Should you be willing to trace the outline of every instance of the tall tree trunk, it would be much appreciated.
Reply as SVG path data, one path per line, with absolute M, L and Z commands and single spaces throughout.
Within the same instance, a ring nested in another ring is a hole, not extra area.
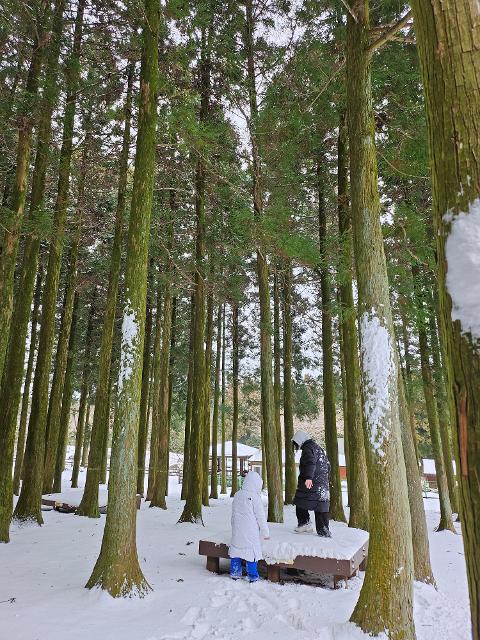
M 395 347 L 395 338 L 389 296 L 389 288 L 380 217 L 375 136 L 370 77 L 371 57 L 368 51 L 370 35 L 369 0 L 348 0 L 351 11 L 347 17 L 347 95 L 352 211 L 352 225 L 358 288 L 360 323 L 361 369 L 365 414 L 364 418 L 370 513 L 369 561 L 362 589 L 351 619 L 365 632 L 375 635 L 386 631 L 391 639 L 411 640 L 415 638 L 413 615 L 413 561 L 412 538 L 405 463 L 403 456 L 398 399 L 398 365 Z
M 145 476 L 145 461 L 148 431 L 148 414 L 150 389 L 151 357 L 152 321 L 152 307 L 150 297 L 150 290 L 147 294 L 145 333 L 143 360 L 140 413 L 138 447 L 137 478 L 137 493 L 143 496 L 144 492 Z
M 458 494 L 453 463 L 453 450 L 451 436 L 451 430 L 449 405 L 447 399 L 442 365 L 440 356 L 441 352 L 441 348 L 439 343 L 435 318 L 435 311 L 430 308 L 429 317 L 429 329 L 432 359 L 433 374 L 435 385 L 435 391 L 443 458 L 447 480 L 449 496 L 452 510 L 456 514 L 459 510 L 458 503 Z
M 273 282 L 274 320 L 273 324 L 274 330 L 274 388 L 275 418 L 275 429 L 277 436 L 277 445 L 280 469 L 283 469 L 282 442 L 281 415 L 281 354 L 280 331 L 280 309 L 279 286 L 278 264 L 275 264 L 273 273 L 274 283 Z
M 478 282 L 478 269 L 476 235 L 480 190 L 480 167 L 478 162 L 480 106 L 480 97 L 478 72 L 480 52 L 474 44 L 479 39 L 478 7 L 464 0 L 426 3 L 413 0 L 412 6 L 425 92 L 432 174 L 434 224 L 437 248 L 438 279 L 440 291 L 440 316 L 452 418 L 455 426 L 460 507 L 470 598 L 473 638 L 480 640 L 480 529 L 478 525 L 480 518 L 480 409 L 478 401 L 480 358 L 476 343 L 479 331 L 470 326 L 462 314 L 464 302 L 455 287 L 456 278 L 463 279 L 465 275 L 475 273 Z M 461 251 L 457 249 L 462 230 L 464 234 Z M 478 318 L 478 306 L 473 315 Z
M 233 405 L 232 428 L 232 472 L 231 497 L 234 496 L 238 489 L 238 459 L 237 455 L 238 433 L 239 377 L 239 311 L 237 302 L 232 302 L 232 385 Z
M 226 427 L 225 423 L 226 417 L 226 371 L 225 367 L 226 353 L 226 304 L 223 302 L 222 333 L 222 345 L 221 368 L 221 494 L 227 494 L 227 476 L 225 448 L 226 438 Z
M 410 351 L 410 345 L 407 322 L 406 318 L 401 307 L 402 336 L 404 349 L 405 371 L 405 378 L 404 382 L 405 386 L 405 392 L 408 405 L 410 424 L 417 462 L 417 467 L 420 459 L 418 449 L 418 442 L 416 430 L 414 406 L 412 388 L 412 357 Z
M 402 445 L 406 468 L 408 491 L 412 529 L 412 536 L 414 567 L 414 577 L 417 581 L 435 585 L 430 559 L 428 533 L 424 507 L 422 486 L 414 443 L 410 425 L 409 409 L 405 392 L 405 383 L 400 370 L 398 376 L 399 404 L 402 434 Z
M 292 320 L 292 281 L 293 277 L 291 260 L 288 260 L 285 265 L 283 284 L 283 360 L 284 370 L 283 374 L 284 384 L 284 436 L 285 458 L 285 504 L 293 504 L 297 484 L 295 460 L 292 443 L 292 439 L 294 434 L 293 425 L 293 401 L 292 378 L 292 360 L 293 344 L 292 337 L 293 333 Z
M 184 483 L 186 467 L 188 465 L 186 500 L 179 522 L 197 522 L 203 524 L 202 513 L 203 465 L 203 431 L 205 420 L 204 392 L 205 388 L 205 355 L 204 350 L 205 328 L 205 278 L 204 267 L 205 245 L 205 224 L 206 168 L 202 154 L 197 155 L 195 177 L 195 213 L 196 217 L 194 290 L 193 301 L 195 316 L 193 327 L 192 380 L 191 420 L 190 427 L 188 460 L 184 459 Z M 201 124 L 205 124 L 209 119 L 210 105 L 210 39 L 212 27 L 210 23 L 208 28 L 203 28 L 202 35 L 200 69 L 200 110 L 199 119 Z
M 332 296 L 332 285 L 329 270 L 329 258 L 326 247 L 327 237 L 327 227 L 326 210 L 322 172 L 321 159 L 319 159 L 317 166 L 318 194 L 318 212 L 320 263 L 320 277 L 322 304 L 322 357 L 324 420 L 326 451 L 331 465 L 330 474 L 330 517 L 337 521 L 346 522 L 342 500 L 342 492 L 339 471 L 338 436 L 337 437 L 335 384 L 333 366 Z
M 43 493 L 50 493 L 53 485 L 58 446 L 62 407 L 62 402 L 69 350 L 69 345 L 75 297 L 76 293 L 77 269 L 82 223 L 83 210 L 85 205 L 85 186 L 87 174 L 88 155 L 92 136 L 91 125 L 92 114 L 90 109 L 86 114 L 84 124 L 85 137 L 84 137 L 78 181 L 78 190 L 76 210 L 76 227 L 69 257 L 65 296 L 60 331 L 58 340 L 54 375 L 51 392 L 49 410 L 46 428 L 46 439 L 45 459 L 43 477 Z
M 210 289 L 207 299 L 207 313 L 205 337 L 205 378 L 204 401 L 204 415 L 205 421 L 203 429 L 203 474 L 202 497 L 202 502 L 204 506 L 209 506 L 209 461 L 210 457 L 209 453 L 210 449 L 210 414 L 211 378 L 212 344 L 213 338 L 213 293 Z M 210 288 L 213 278 L 214 269 L 211 262 L 210 271 Z
M 222 304 L 219 304 L 217 309 L 216 336 L 216 348 L 215 361 L 214 384 L 213 410 L 212 425 L 212 434 L 210 486 L 210 498 L 214 499 L 218 499 L 218 423 L 219 411 L 220 389 L 220 373 L 222 349 Z
M 168 496 L 169 484 L 169 480 L 170 460 L 169 456 L 170 448 L 171 426 L 171 420 L 173 396 L 174 373 L 175 357 L 177 312 L 177 296 L 173 296 L 172 301 L 171 328 L 169 376 L 168 407 L 168 449 L 168 454 L 165 459 L 166 469 L 166 478 L 165 495 Z
M 186 499 L 188 486 L 188 481 L 190 466 L 189 462 L 190 442 L 190 436 L 192 413 L 193 377 L 193 357 L 194 335 L 195 316 L 194 305 L 194 297 L 192 294 L 190 302 L 190 326 L 189 341 L 188 362 L 187 385 L 187 392 L 185 412 L 184 445 L 183 468 L 182 479 L 181 500 Z
M 68 356 L 65 374 L 60 421 L 60 425 L 56 455 L 53 485 L 53 492 L 58 493 L 62 491 L 62 474 L 64 470 L 70 418 L 70 414 L 73 390 L 73 368 L 75 352 L 75 345 L 77 325 L 78 307 L 79 302 L 78 293 L 76 293 L 74 302 L 68 348 Z
M 0 229 L 0 379 L 1 381 L 8 344 L 10 323 L 12 315 L 15 266 L 21 231 L 27 190 L 29 165 L 30 161 L 32 134 L 37 104 L 37 95 L 46 45 L 49 40 L 47 33 L 50 10 L 50 2 L 43 0 L 32 10 L 36 14 L 34 20 L 32 54 L 25 88 L 17 118 L 18 126 L 18 136 L 16 156 L 16 167 L 10 199 L 7 203 L 8 209 L 6 225 Z M 7 451 L 13 449 L 13 445 L 9 445 Z
M 89 413 L 90 409 L 88 404 L 90 388 L 91 347 L 95 310 L 96 289 L 94 287 L 91 299 L 85 339 L 84 355 L 78 417 L 77 423 L 74 458 L 71 481 L 71 488 L 77 488 L 80 465 L 85 466 L 86 458 L 85 443 L 87 440 L 86 433 L 89 428 Z
M 272 372 L 272 346 L 271 342 L 272 326 L 269 284 L 269 270 L 267 258 L 260 244 L 256 249 L 256 265 L 260 307 L 260 357 L 261 379 L 261 399 L 268 484 L 268 520 L 272 522 L 283 522 L 283 498 L 281 470 L 278 464 L 278 451 L 274 415 L 275 411 Z M 249 124 L 252 161 L 252 188 L 254 212 L 258 222 L 263 217 L 263 192 L 261 182 L 261 167 L 258 138 L 256 128 L 258 117 L 258 111 L 255 69 L 255 20 L 252 0 L 246 0 L 246 20 L 244 30 L 244 43 L 247 62 L 247 81 L 250 110 L 250 120 Z
M 369 530 L 369 512 L 367 466 L 364 441 L 360 386 L 360 375 L 358 357 L 358 342 L 356 322 L 356 312 L 353 294 L 353 273 L 352 221 L 348 195 L 348 162 L 347 131 L 345 114 L 343 111 L 340 116 L 337 150 L 337 183 L 338 201 L 337 206 L 339 230 L 342 244 L 342 268 L 339 274 L 339 291 L 341 314 L 341 326 L 342 350 L 345 372 L 345 382 L 344 393 L 346 402 L 345 441 L 346 446 L 345 455 L 348 462 L 348 490 L 350 513 L 348 526 Z
M 162 297 L 163 288 L 159 280 L 157 287 L 156 319 L 154 345 L 153 362 L 153 382 L 152 419 L 152 424 L 150 442 L 150 449 L 149 470 L 146 500 L 150 501 L 152 500 L 158 469 L 158 449 L 159 427 L 159 401 L 158 403 L 161 375 L 162 323 L 163 318 L 162 309 L 163 302 Z
M 176 211 L 175 192 L 170 189 L 170 212 L 167 227 L 167 248 L 168 262 L 165 277 L 163 305 L 163 315 L 158 393 L 154 398 L 157 408 L 156 413 L 158 421 L 158 437 L 155 445 L 157 449 L 157 470 L 150 507 L 159 507 L 163 509 L 167 508 L 165 497 L 167 492 L 168 484 L 169 444 L 169 407 L 170 385 L 170 355 L 172 331 L 172 317 L 173 303 L 172 290 L 173 262 L 171 257 L 172 253 L 174 232 L 174 216 Z
M 114 597 L 144 595 L 150 588 L 143 575 L 139 565 L 136 546 L 136 478 L 138 433 L 147 287 L 148 255 L 150 220 L 153 196 L 157 115 L 158 69 L 158 48 L 160 8 L 157 0 L 145 0 L 145 19 L 143 29 L 143 47 L 140 80 L 140 95 L 137 142 L 127 249 L 125 280 L 125 299 L 123 312 L 122 335 L 117 409 L 115 418 L 110 465 L 108 508 L 101 550 L 91 576 L 87 583 L 87 588 L 98 587 L 106 590 Z
M 127 181 L 132 103 L 133 82 L 135 66 L 133 62 L 129 62 L 127 77 L 127 89 L 124 110 L 124 126 L 122 148 L 119 164 L 119 172 L 114 235 L 110 265 L 109 279 L 101 340 L 95 398 L 95 404 L 87 473 L 84 492 L 77 513 L 90 517 L 99 517 L 98 502 L 98 485 L 101 479 L 101 469 L 103 444 L 109 428 L 110 386 L 112 351 L 115 317 L 120 268 Z
M 429 348 L 426 329 L 426 312 L 419 282 L 419 270 L 416 265 L 412 270 L 417 303 L 417 324 L 423 389 L 432 447 L 435 463 L 437 484 L 439 493 L 440 511 L 440 521 L 436 530 L 441 531 L 446 529 L 455 532 L 449 495 L 441 442 L 439 419 L 434 389 L 434 384 L 430 360 Z
M 84 425 L 83 437 L 82 446 L 81 465 L 83 468 L 87 467 L 88 459 L 91 443 L 91 427 L 90 423 L 91 405 L 91 392 L 90 387 L 88 390 L 86 404 L 86 415 Z
M 79 0 L 75 22 L 72 52 L 66 66 L 67 93 L 64 120 L 62 147 L 60 154 L 57 197 L 55 205 L 53 227 L 53 237 L 50 244 L 47 270 L 42 299 L 42 314 L 37 361 L 33 386 L 31 409 L 25 455 L 25 475 L 20 495 L 14 513 L 14 518 L 19 521 L 35 521 L 39 524 L 43 523 L 41 508 L 42 481 L 45 446 L 45 432 L 47 412 L 49 376 L 54 337 L 56 301 L 63 250 L 69 191 L 71 159 L 73 148 L 73 135 L 77 92 L 80 75 L 80 58 L 84 12 L 86 0 Z
M 31 323 L 29 353 L 27 368 L 25 377 L 19 428 L 18 434 L 14 469 L 13 486 L 13 491 L 15 495 L 19 494 L 23 463 L 29 402 L 30 400 L 31 383 L 33 372 L 37 339 L 37 329 L 39 317 L 39 311 L 43 270 L 40 268 L 37 275 Z
M 7 430 L 16 424 L 24 362 L 25 347 L 34 289 L 40 243 L 39 234 L 33 231 L 26 237 L 22 264 L 18 285 L 15 293 L 12 323 L 15 328 L 9 343 L 8 354 L 5 364 L 5 394 L 2 393 L 0 404 L 3 411 L 0 422 Z M 58 62 L 63 25 L 63 13 L 66 0 L 57 0 L 52 25 L 52 30 L 47 55 L 42 99 L 40 104 L 37 128 L 37 148 L 32 179 L 29 214 L 29 221 L 34 227 L 37 211 L 42 208 L 45 186 L 46 172 L 49 162 L 52 113 L 58 97 Z
M 8 541 L 8 531 L 12 513 L 11 476 L 12 461 L 10 455 L 10 450 L 13 456 L 13 445 L 7 445 L 14 436 L 21 394 L 21 388 L 24 365 L 25 347 L 36 275 L 40 242 L 38 237 L 30 235 L 26 239 L 23 262 L 16 294 L 12 322 L 15 329 L 9 342 L 8 351 L 4 369 L 4 375 L 0 377 L 2 383 L 0 395 L 0 449 L 6 453 L 0 457 L 0 541 Z M 51 118 L 58 94 L 57 83 L 57 74 L 61 35 L 63 27 L 63 11 L 66 0 L 58 0 L 56 5 L 45 73 L 44 88 L 38 124 L 37 149 L 32 184 L 29 219 L 33 219 L 42 202 L 45 189 L 45 179 L 48 162 L 51 125 Z
M 69 351 L 68 351 L 73 315 L 76 288 L 78 249 L 78 238 L 75 238 L 70 253 L 61 324 L 58 341 L 54 375 L 52 384 L 46 432 L 45 458 L 43 474 L 43 493 L 51 493 L 53 485 L 56 458 L 59 439 L 63 392 Z

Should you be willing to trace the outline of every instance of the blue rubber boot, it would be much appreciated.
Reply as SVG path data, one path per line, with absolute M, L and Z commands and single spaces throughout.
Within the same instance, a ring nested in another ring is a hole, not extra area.
M 247 568 L 247 574 L 249 582 L 252 583 L 258 581 L 260 578 L 258 573 L 257 562 L 248 562 L 247 560 L 246 564 Z
M 233 558 L 231 559 L 230 568 L 230 577 L 235 580 L 242 578 L 242 559 L 240 558 Z

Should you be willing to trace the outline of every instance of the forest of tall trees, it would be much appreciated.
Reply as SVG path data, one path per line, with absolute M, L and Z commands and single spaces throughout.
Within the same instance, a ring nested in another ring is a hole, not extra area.
M 422 493 L 422 458 L 434 459 L 440 504 L 436 532 L 462 530 L 473 638 L 480 640 L 480 10 L 476 0 L 295 0 L 29 0 L 0 0 L 0 542 L 8 543 L 24 524 L 43 525 L 42 495 L 78 485 L 80 473 L 86 473 L 76 519 L 100 518 L 98 487 L 108 482 L 108 505 L 101 548 L 86 586 L 104 589 L 114 597 L 148 594 L 152 590 L 136 549 L 137 494 L 158 514 L 168 507 L 170 453 L 182 457 L 182 509 L 176 526 L 202 525 L 210 504 L 241 489 L 241 477 L 228 471 L 224 443 L 231 441 L 231 468 L 236 469 L 240 443 L 259 447 L 270 523 L 282 523 L 295 494 L 297 474 L 291 440 L 296 426 L 320 421 L 319 437 L 330 461 L 330 518 L 369 532 L 369 562 L 351 621 L 367 634 L 414 640 L 414 581 L 435 586 Z M 345 442 L 348 506 L 342 499 L 338 438 Z M 70 449 L 73 469 L 65 473 Z

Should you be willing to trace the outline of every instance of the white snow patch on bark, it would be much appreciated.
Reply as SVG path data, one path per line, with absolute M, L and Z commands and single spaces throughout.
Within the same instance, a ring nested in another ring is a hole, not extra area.
M 362 315 L 360 323 L 362 362 L 364 385 L 365 412 L 369 430 L 371 445 L 375 453 L 381 457 L 385 455 L 383 446 L 389 435 L 388 421 L 386 416 L 390 410 L 390 386 L 392 379 L 395 375 L 395 366 L 390 337 L 387 330 L 381 323 L 378 317 L 373 310 Z
M 449 211 L 444 218 L 451 222 L 451 230 L 446 242 L 446 258 L 448 265 L 446 280 L 446 286 L 452 300 L 452 321 L 460 320 L 462 333 L 470 333 L 474 340 L 480 340 L 480 197 L 471 203 L 468 212 L 461 212 L 454 217 Z
M 121 393 L 124 383 L 131 377 L 137 341 L 138 341 L 139 327 L 135 312 L 131 307 L 131 303 L 127 299 L 122 325 L 121 353 L 118 383 L 118 392 Z

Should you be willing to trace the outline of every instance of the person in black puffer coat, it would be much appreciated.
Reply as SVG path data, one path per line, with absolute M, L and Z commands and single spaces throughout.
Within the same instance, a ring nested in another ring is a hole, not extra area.
M 295 451 L 301 449 L 302 453 L 300 461 L 298 483 L 294 501 L 298 523 L 295 529 L 296 533 L 304 533 L 312 530 L 309 512 L 314 510 L 317 534 L 324 537 L 331 537 L 329 526 L 329 504 L 330 498 L 329 485 L 330 463 L 323 448 L 318 445 L 310 435 L 302 431 L 298 431 L 293 435 L 292 444 Z

